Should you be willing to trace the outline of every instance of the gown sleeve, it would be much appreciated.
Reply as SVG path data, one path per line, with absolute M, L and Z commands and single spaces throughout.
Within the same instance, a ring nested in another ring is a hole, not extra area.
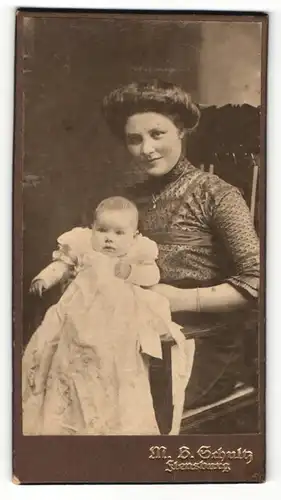
M 84 254 L 88 252 L 91 248 L 91 230 L 87 228 L 77 227 L 65 233 L 58 237 L 57 241 L 58 247 L 53 253 L 53 261 L 60 260 L 71 266 L 75 266 L 79 264 L 81 259 Z
M 41 279 L 45 282 L 45 286 L 49 288 L 63 279 L 67 273 L 73 273 L 78 267 L 84 254 L 88 251 L 91 245 L 91 233 L 90 229 L 77 227 L 59 236 L 57 240 L 57 247 L 52 256 L 52 262 L 37 275 L 34 277 L 33 281 Z
M 137 240 L 132 252 L 127 256 L 131 267 L 131 272 L 127 279 L 130 283 L 145 287 L 149 287 L 157 284 L 160 280 L 160 272 L 156 262 L 158 255 L 158 248 L 156 243 L 150 239 L 141 235 L 137 235 Z

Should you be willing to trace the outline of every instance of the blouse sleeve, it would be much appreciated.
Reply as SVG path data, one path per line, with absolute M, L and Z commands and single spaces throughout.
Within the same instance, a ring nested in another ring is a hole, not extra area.
M 217 183 L 215 188 L 211 189 L 210 198 L 210 209 L 211 223 L 214 229 L 223 242 L 234 264 L 235 270 L 235 274 L 225 281 L 254 298 L 258 298 L 259 288 L 260 266 L 260 261 L 259 240 L 253 225 L 252 219 L 248 207 L 239 190 L 221 181 Z

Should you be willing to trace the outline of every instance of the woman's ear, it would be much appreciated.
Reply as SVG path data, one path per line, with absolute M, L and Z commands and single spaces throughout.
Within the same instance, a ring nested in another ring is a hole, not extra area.
M 183 129 L 179 129 L 179 137 L 182 141 L 185 137 L 186 135 L 186 129 L 182 128 Z

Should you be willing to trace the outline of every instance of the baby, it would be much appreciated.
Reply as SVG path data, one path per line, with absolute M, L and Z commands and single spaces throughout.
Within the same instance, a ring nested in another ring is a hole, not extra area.
M 138 212 L 136 206 L 130 201 L 121 197 L 112 197 L 101 202 L 95 211 L 95 215 L 92 229 L 86 228 L 76 228 L 58 237 L 58 248 L 53 254 L 53 263 L 48 266 L 33 279 L 30 291 L 41 296 L 44 291 L 57 283 L 77 274 L 83 267 L 87 266 L 87 258 L 93 250 L 115 259 L 115 275 L 134 284 L 145 287 L 150 287 L 159 282 L 160 275 L 156 260 L 158 256 L 158 249 L 155 242 L 139 234 L 138 229 Z
M 173 391 L 175 411 L 177 422 L 172 428 L 179 426 L 187 370 L 184 338 L 180 326 L 172 322 L 168 300 L 148 288 L 160 281 L 160 274 L 156 262 L 158 251 L 156 243 L 138 233 L 138 211 L 133 203 L 123 197 L 112 197 L 101 202 L 95 211 L 92 228 L 75 228 L 58 238 L 58 248 L 53 254 L 53 262 L 36 276 L 31 285 L 31 291 L 39 294 L 57 283 L 71 279 L 58 303 L 48 310 L 42 323 L 33 335 L 26 349 L 23 359 L 23 434 L 104 434 L 108 435 L 159 434 L 150 388 L 148 367 L 151 357 L 162 358 L 161 341 L 165 336 L 174 339 L 173 375 L 177 382 Z

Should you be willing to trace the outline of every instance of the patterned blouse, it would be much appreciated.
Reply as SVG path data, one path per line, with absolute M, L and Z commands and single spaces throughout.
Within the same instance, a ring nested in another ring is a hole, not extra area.
M 159 264 L 162 282 L 185 288 L 213 286 L 224 282 L 228 283 L 250 298 L 257 299 L 259 287 L 259 241 L 253 225 L 248 207 L 238 189 L 230 185 L 215 175 L 202 172 L 191 164 L 183 157 L 170 173 L 159 179 L 154 179 L 137 184 L 130 192 L 139 209 L 140 215 L 140 228 L 143 234 L 156 241 L 159 247 Z M 194 366 L 196 391 L 204 392 L 207 386 L 214 384 L 237 359 L 241 327 L 248 313 L 229 313 L 220 314 L 210 313 L 176 313 L 175 320 L 183 324 L 185 333 L 198 332 L 196 355 Z
M 135 199 L 140 211 L 141 229 L 144 234 L 149 235 L 158 243 L 160 250 L 159 264 L 162 274 L 162 281 L 168 283 L 185 280 L 192 286 L 206 286 L 226 281 L 255 298 L 258 298 L 259 270 L 259 243 L 248 208 L 238 189 L 228 184 L 215 175 L 203 172 L 189 164 L 184 158 L 176 166 L 163 180 L 139 184 L 135 188 Z

